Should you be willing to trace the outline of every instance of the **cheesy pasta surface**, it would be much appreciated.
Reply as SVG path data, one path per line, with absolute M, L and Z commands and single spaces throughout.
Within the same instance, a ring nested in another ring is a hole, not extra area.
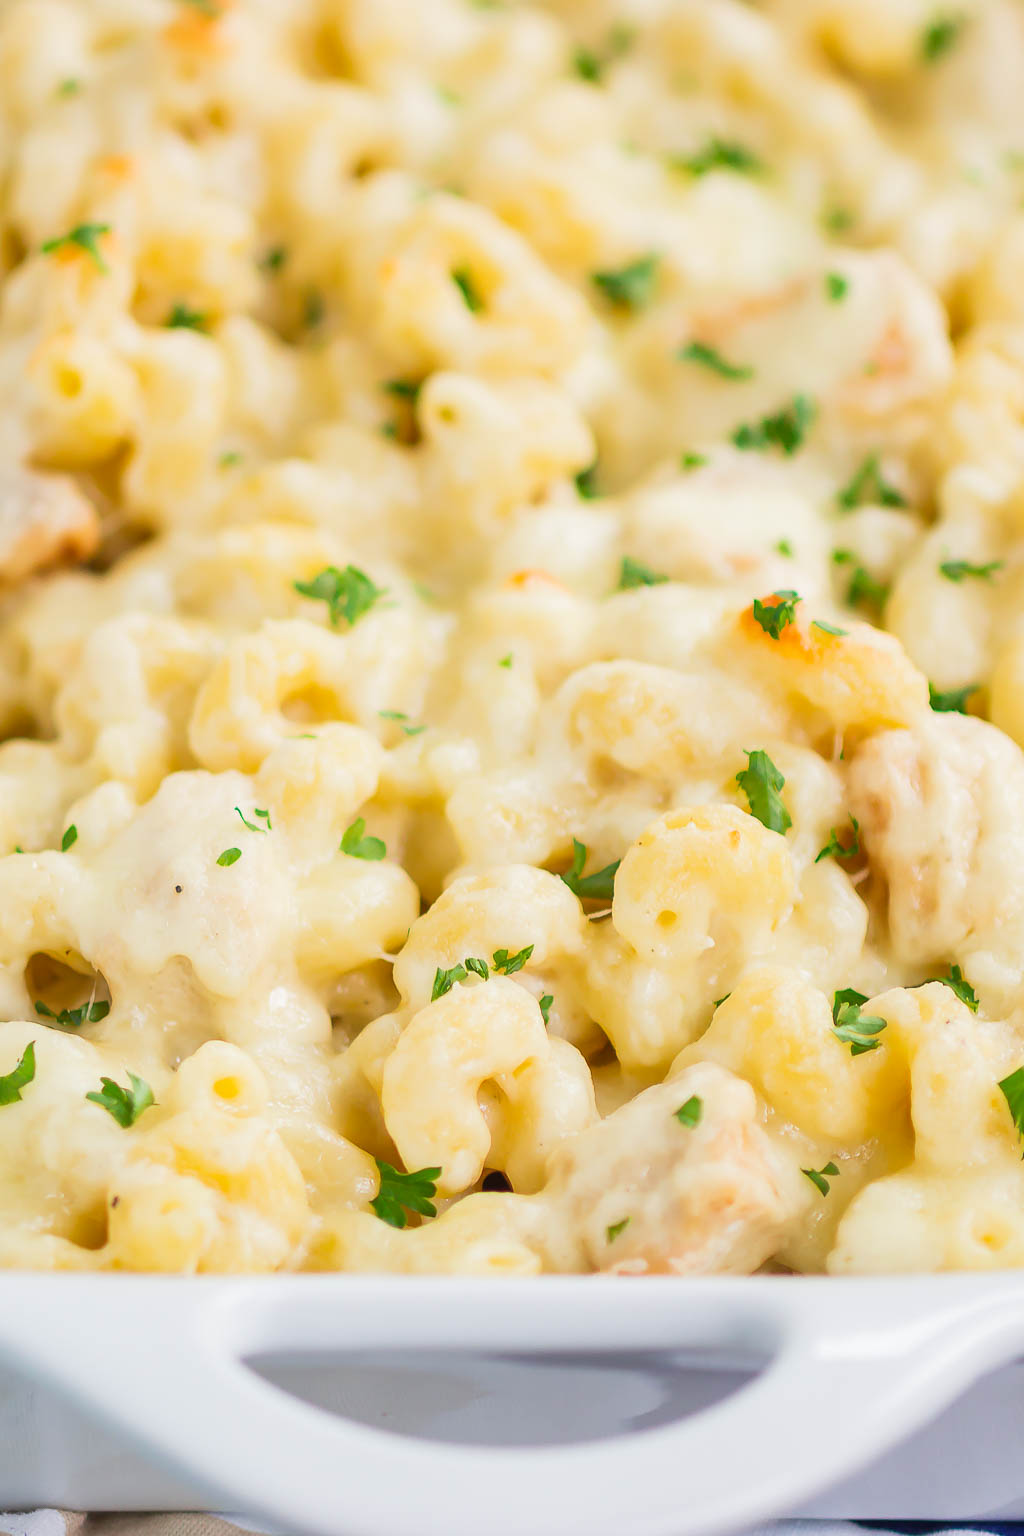
M 0 1265 L 78 1270 L 714 1273 L 935 1270 L 1024 1265 L 1024 5 L 1007 0 L 534 0 L 0 0 Z

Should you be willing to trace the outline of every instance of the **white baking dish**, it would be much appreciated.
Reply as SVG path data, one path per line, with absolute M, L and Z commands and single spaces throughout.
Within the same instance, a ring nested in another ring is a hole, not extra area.
M 849 1280 L 780 1278 L 694 1280 L 557 1278 L 517 1281 L 325 1276 L 223 1280 L 9 1274 L 0 1278 L 0 1507 L 58 1504 L 80 1508 L 232 1508 L 314 1536 L 711 1536 L 785 1510 L 907 1519 L 1024 1514 L 1024 1368 L 1024 1275 Z M 897 1446 L 986 1376 L 971 1396 L 967 1419 L 956 1411 L 898 1455 Z M 528 1421 L 512 1387 L 524 1380 L 538 1388 Z M 718 1394 L 714 1388 L 739 1387 L 710 1408 L 675 1418 Z M 883 1455 L 871 1474 L 824 1493 Z M 295 1395 L 295 1391 L 352 1415 L 343 1418 Z M 595 1357 L 628 1354 L 615 1370 Z M 517 1445 L 454 1442 L 507 1437 Z

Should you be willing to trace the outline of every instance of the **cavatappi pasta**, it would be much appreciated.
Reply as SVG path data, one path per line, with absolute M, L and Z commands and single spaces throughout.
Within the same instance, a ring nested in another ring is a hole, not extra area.
M 0 1265 L 162 1271 L 389 1270 L 413 1273 L 896 1271 L 1024 1265 L 1024 9 L 1018 0 L 548 0 L 0 0 L 0 999 Z

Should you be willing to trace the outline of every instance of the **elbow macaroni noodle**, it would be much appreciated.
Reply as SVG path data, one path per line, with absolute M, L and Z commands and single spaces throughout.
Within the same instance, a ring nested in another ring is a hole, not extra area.
M 0 1265 L 73 1270 L 716 1273 L 935 1270 L 1024 1265 L 1024 132 L 1024 11 L 1017 0 L 760 0 L 0 0 Z

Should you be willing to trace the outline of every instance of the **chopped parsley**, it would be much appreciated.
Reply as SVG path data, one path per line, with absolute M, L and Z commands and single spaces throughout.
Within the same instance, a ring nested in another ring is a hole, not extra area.
M 71 824 L 65 831 L 62 837 L 61 844 L 61 852 L 68 852 L 76 842 L 78 837 L 78 832 L 76 824 Z
M 838 492 L 836 500 L 842 510 L 852 510 L 866 504 L 874 504 L 888 507 L 903 508 L 907 506 L 906 499 L 899 490 L 887 482 L 883 477 L 877 455 L 870 455 L 864 460 L 847 485 Z
M 861 1007 L 867 1000 L 866 996 L 853 989 L 848 988 L 835 992 L 833 1002 L 833 1032 L 838 1040 L 849 1045 L 853 1057 L 875 1050 L 881 1043 L 878 1037 L 886 1027 L 886 1021 L 881 1017 L 862 1014 Z
M 617 590 L 626 590 L 663 584 L 669 581 L 669 576 L 657 572 L 631 557 L 626 556 L 622 558 Z
M 327 603 L 331 625 L 336 626 L 342 617 L 352 627 L 388 590 L 379 588 L 364 572 L 350 563 L 344 570 L 331 566 L 326 567 L 309 582 L 293 582 L 293 587 L 298 593 L 311 599 Z
M 794 558 L 794 548 L 789 540 L 784 538 L 777 541 L 773 547 L 775 552 L 784 557 L 789 558 Z
M 570 870 L 561 874 L 560 878 L 579 899 L 612 900 L 614 893 L 614 879 L 622 860 L 617 860 L 598 871 L 584 877 L 583 872 L 588 850 L 586 846 L 574 837 L 572 841 L 573 858 Z
M 101 254 L 98 243 L 100 237 L 110 233 L 111 225 L 103 223 L 84 223 L 76 226 L 65 235 L 48 240 L 41 245 L 42 253 L 49 254 L 65 249 L 77 248 L 87 253 L 101 273 L 108 273 L 109 269 Z
M 848 231 L 854 224 L 854 215 L 851 210 L 841 206 L 833 206 L 823 212 L 822 217 L 822 222 L 826 230 L 831 233 L 838 234 Z
M 59 1025 L 72 1028 L 80 1027 L 84 1023 L 99 1022 L 110 1013 L 110 1003 L 105 1000 L 98 1000 L 70 1009 L 62 1009 L 56 1013 L 41 1001 L 35 1001 L 34 1008 L 39 1016 L 50 1019 Z
M 629 1224 L 631 1218 L 627 1216 L 621 1220 L 611 1225 L 606 1228 L 606 1235 L 607 1241 L 610 1245 L 624 1231 Z
M 1024 1066 L 999 1082 L 998 1086 L 1008 1105 L 1014 1126 L 1020 1138 L 1024 1141 Z
M 498 666 L 504 669 L 512 669 L 514 657 L 512 652 L 510 652 L 498 660 Z
M 792 819 L 781 797 L 781 791 L 787 780 L 764 750 L 747 751 L 748 767 L 736 774 L 736 782 L 747 798 L 750 811 L 766 828 L 783 835 L 792 825 Z
M 847 592 L 847 600 L 851 606 L 865 605 L 881 610 L 887 600 L 889 593 L 888 585 L 877 580 L 863 565 L 858 563 L 855 551 L 843 548 L 835 548 L 832 553 L 832 562 L 837 565 L 853 564 L 854 568 Z
M 947 13 L 936 16 L 926 27 L 921 35 L 920 50 L 923 60 L 928 64 L 933 64 L 948 54 L 958 41 L 964 25 L 964 18 L 956 15 Z
M 815 1185 L 823 1197 L 827 1196 L 831 1190 L 829 1180 L 839 1175 L 839 1170 L 836 1164 L 830 1160 L 821 1170 L 801 1169 L 802 1173 Z
M 825 285 L 827 298 L 833 303 L 839 303 L 845 298 L 849 290 L 849 282 L 847 278 L 838 272 L 831 271 L 825 274 Z
M 932 710 L 938 712 L 951 712 L 967 714 L 967 700 L 980 688 L 979 684 L 970 684 L 960 689 L 941 691 L 937 689 L 929 681 L 929 700 Z
M 391 710 L 381 710 L 377 712 L 381 718 L 398 723 L 404 735 L 412 737 L 420 734 L 427 729 L 426 724 L 420 724 L 412 725 L 408 723 L 409 717 L 406 712 Z
M 597 460 L 577 473 L 574 477 L 574 482 L 579 497 L 585 500 L 598 499 L 601 493 L 597 484 Z
M 649 253 L 617 269 L 595 271 L 591 276 L 591 281 L 612 305 L 621 309 L 636 312 L 651 301 L 656 283 L 659 258 L 656 253 Z
M 940 573 L 951 582 L 958 583 L 969 577 L 990 581 L 995 572 L 1002 570 L 1004 563 L 1001 559 L 982 564 L 975 564 L 962 559 L 943 561 L 939 567 Z
M 791 403 L 776 414 L 764 417 L 757 423 L 739 425 L 730 437 L 734 445 L 742 450 L 768 450 L 775 447 L 787 456 L 791 456 L 799 450 L 816 417 L 816 407 L 810 398 L 802 394 L 796 396 Z
M 594 51 L 581 47 L 574 51 L 572 59 L 572 67 L 581 80 L 594 84 L 599 83 L 602 77 L 604 67 L 602 61 Z
M 749 379 L 754 376 L 754 370 L 751 366 L 731 363 L 714 348 L 699 341 L 695 340 L 678 349 L 676 355 L 680 360 L 694 362 L 709 369 L 723 379 L 737 381 Z
M 852 841 L 846 844 L 841 842 L 836 828 L 831 828 L 829 840 L 816 856 L 814 862 L 818 863 L 828 857 L 833 857 L 839 859 L 848 859 L 859 855 L 860 851 L 859 833 L 860 827 L 858 820 L 851 815 L 849 819 L 853 830 L 853 836 Z
M 223 867 L 229 867 L 236 863 L 242 856 L 241 850 L 237 847 L 231 847 L 224 850 L 219 856 L 216 861 L 217 865 Z
M 325 316 L 325 306 L 323 297 L 318 290 L 310 289 L 306 294 L 303 301 L 302 322 L 304 327 L 308 330 L 313 330 L 321 325 Z
M 0 1107 L 20 1101 L 22 1096 L 21 1090 L 32 1082 L 35 1076 L 35 1059 L 34 1042 L 29 1042 L 17 1064 L 11 1072 L 0 1077 Z
M 383 840 L 375 836 L 365 837 L 366 819 L 360 816 L 345 831 L 341 839 L 340 850 L 347 855 L 368 861 L 379 861 L 386 856 L 386 846 Z
M 134 1125 L 147 1108 L 156 1103 L 150 1085 L 129 1071 L 130 1088 L 125 1089 L 109 1077 L 101 1077 L 102 1090 L 86 1094 L 86 1099 L 101 1106 L 125 1129 Z
M 848 635 L 849 631 L 840 627 L 819 619 L 815 619 L 811 621 L 811 627 L 831 636 L 838 637 L 842 637 Z
M 423 380 L 400 378 L 384 381 L 381 387 L 384 392 L 415 405 L 418 400 L 423 384 Z
M 780 638 L 782 630 L 794 622 L 796 606 L 802 600 L 796 591 L 785 589 L 772 593 L 777 602 L 763 602 L 757 598 L 753 602 L 752 611 L 754 619 L 769 636 L 776 640 Z
M 165 323 L 166 328 L 179 329 L 191 329 L 199 331 L 204 330 L 207 324 L 207 318 L 203 313 L 190 309 L 184 302 L 175 302 L 168 318 Z
M 512 975 L 523 968 L 532 954 L 535 946 L 531 944 L 512 954 L 505 948 L 494 951 L 492 958 L 492 964 L 495 972 L 507 975 Z
M 550 1009 L 553 1003 L 554 999 L 552 994 L 546 994 L 539 999 L 538 1005 L 545 1025 L 548 1025 L 549 1019 Z
M 288 256 L 288 248 L 281 243 L 268 249 L 258 263 L 259 267 L 263 270 L 270 273 L 278 273 L 286 263 Z
M 950 988 L 955 994 L 972 1012 L 977 1013 L 979 1008 L 979 999 L 974 989 L 964 976 L 961 967 L 957 965 L 952 965 L 948 975 L 932 977 L 928 980 L 940 982 Z
M 449 968 L 438 967 L 435 972 L 430 1001 L 434 1001 L 448 993 L 458 983 L 464 980 L 468 973 L 467 968 L 463 963 L 458 963 L 454 966 Z
M 460 292 L 467 308 L 473 313 L 479 313 L 484 307 L 484 301 L 475 284 L 471 273 L 468 268 L 462 267 L 451 272 L 451 279 Z
M 682 454 L 680 462 L 683 469 L 689 471 L 705 466 L 709 462 L 706 456 L 696 452 L 687 451 Z
M 248 830 L 262 833 L 269 832 L 272 828 L 271 818 L 269 810 L 256 808 L 253 814 L 264 821 L 265 825 L 259 825 L 248 820 L 240 808 L 236 805 L 234 809 Z
M 693 1095 L 674 1112 L 674 1116 L 680 1124 L 689 1129 L 696 1128 L 702 1120 L 703 1114 L 703 1101 L 699 1096 Z
M 222 469 L 236 466 L 242 462 L 243 456 L 238 450 L 227 450 L 221 454 L 218 460 L 218 467 Z
M 701 148 L 691 155 L 674 155 L 669 158 L 673 168 L 686 171 L 694 176 L 699 177 L 717 169 L 741 174 L 760 175 L 764 169 L 763 163 L 755 153 L 741 143 L 712 136 Z
M 433 1217 L 437 1214 L 433 1200 L 437 1192 L 437 1181 L 442 1171 L 440 1167 L 425 1168 L 415 1172 L 403 1173 L 381 1159 L 375 1159 L 380 1176 L 379 1193 L 370 1203 L 375 1214 L 388 1225 L 401 1229 L 407 1226 L 407 1212 L 413 1212 L 422 1216 Z
M 64 98 L 68 98 L 78 95 L 82 89 L 82 80 L 72 77 L 63 80 L 60 84 L 57 91 L 58 96 Z

